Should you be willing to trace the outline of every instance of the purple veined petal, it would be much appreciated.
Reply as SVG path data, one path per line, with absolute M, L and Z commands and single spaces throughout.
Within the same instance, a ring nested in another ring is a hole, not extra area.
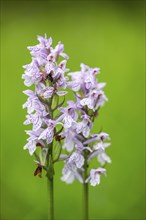
M 75 125 L 77 134 L 81 133 L 82 131 L 82 122 L 77 122 L 79 123 L 75 122 Z
M 71 108 L 75 109 L 76 107 L 76 103 L 74 101 L 70 100 L 68 102 L 67 100 L 68 107 Z
M 90 99 L 88 101 L 88 105 L 87 105 L 89 109 L 93 110 L 94 113 L 95 111 L 96 110 L 94 106 L 95 106 L 95 104 L 94 100 Z
M 48 111 L 47 113 L 44 105 L 43 103 L 42 105 L 42 103 L 38 98 L 33 100 L 33 104 L 32 105 L 34 109 L 39 115 L 44 116 L 48 114 Z
M 62 175 L 61 180 L 67 183 L 68 184 L 74 183 L 72 182 L 75 180 L 74 173 L 72 171 L 68 170 L 66 171 L 68 172 L 64 172 L 64 168 L 63 171 L 63 177 Z
M 29 140 L 38 141 L 38 138 L 43 131 L 45 129 L 40 128 L 40 129 L 36 131 L 32 130 L 27 130 L 25 131 L 27 135 L 28 134 L 30 137 L 28 138 Z
M 63 123 L 61 121 L 63 120 L 64 116 L 64 114 L 63 114 L 56 119 L 56 123 L 57 123 L 63 126 Z
M 72 125 L 73 119 L 70 115 L 66 115 L 63 120 L 64 122 L 64 128 L 70 128 Z
M 84 164 L 85 159 L 84 158 L 80 153 L 77 160 L 76 159 L 76 164 L 77 168 L 81 168 Z
M 37 39 L 41 44 L 44 44 L 44 40 L 45 38 L 39 35 L 38 34 Z
M 74 142 L 70 140 L 71 141 L 65 141 L 63 146 L 62 147 L 62 148 L 67 150 L 68 152 L 72 152 L 74 148 Z
M 30 124 L 32 123 L 33 125 L 33 129 L 34 131 L 38 130 L 41 126 L 42 124 L 42 120 L 38 114 L 36 113 L 34 114 L 28 115 L 26 116 L 27 118 L 26 122 L 25 120 L 24 123 L 25 125 Z
M 80 153 L 82 151 L 84 147 L 82 142 L 79 140 L 78 139 L 76 135 L 75 134 L 73 141 L 74 139 L 75 144 L 76 142 L 75 148 L 78 150 L 80 150 Z
M 75 71 L 77 72 L 69 72 L 68 75 L 73 77 L 73 79 L 75 75 L 75 78 L 80 75 L 80 71 Z
M 60 112 L 65 113 L 66 112 L 66 108 L 62 107 L 60 107 L 58 108 Z
M 88 137 L 90 132 L 90 129 L 87 125 L 83 130 L 83 132 L 82 132 L 85 138 L 86 137 L 87 138 Z
M 90 89 L 91 88 L 91 84 L 92 83 L 88 82 L 86 84 L 86 89 Z
M 40 66 L 38 62 L 39 61 L 35 59 L 37 58 L 31 60 L 33 61 L 29 64 L 24 67 L 26 67 L 25 74 L 22 75 L 22 77 L 24 80 L 24 84 L 27 86 L 29 86 L 33 84 L 37 84 L 42 81 L 43 76 L 41 72 L 40 73 L 40 68 L 39 68 Z
M 36 120 L 35 122 L 34 120 L 33 127 L 34 132 L 35 131 L 39 129 L 40 128 L 41 128 L 42 124 L 42 120 L 39 115 Z
M 98 156 L 98 162 L 102 165 L 104 165 L 107 161 L 107 163 L 111 163 L 112 162 L 110 157 L 104 152 L 102 154 L 101 152 Z
M 95 141 L 98 140 L 98 135 L 96 136 L 91 138 L 84 142 L 82 143 L 85 145 L 86 145 Z
M 22 79 L 24 79 L 24 85 L 28 87 L 29 87 L 34 84 L 34 83 L 35 82 L 31 81 L 31 77 L 28 76 L 24 74 L 22 75 Z
M 103 141 L 106 140 L 110 140 L 109 134 L 108 134 L 104 132 L 100 132 L 98 135 L 98 139 Z
M 34 46 L 27 46 L 27 49 L 31 51 L 33 50 L 38 51 L 39 51 L 38 45 Z
M 89 162 L 89 161 L 99 154 L 99 150 L 98 150 L 94 151 L 94 152 L 89 155 L 91 156 L 89 156 L 87 161 Z
M 65 70 L 67 61 L 65 60 L 64 60 L 59 63 L 59 67 L 63 70 Z
M 59 116 L 56 121 L 59 122 L 63 120 L 64 118 L 64 114 L 63 114 Z M 61 107 L 57 109 L 61 110 L 60 109 Z
M 84 111 L 84 113 L 81 117 L 83 120 L 83 122 L 85 125 L 89 122 L 91 122 L 89 115 L 87 115 Z
M 85 98 L 81 100 L 80 103 L 82 106 L 88 105 L 86 106 L 90 107 L 90 109 L 94 108 L 92 106 L 92 100 L 89 98 Z
M 87 100 L 89 99 L 85 98 L 81 100 L 80 103 L 82 106 L 87 105 Z
M 52 44 L 52 38 L 51 37 L 47 39 L 47 36 L 46 33 L 44 37 L 38 35 L 37 38 L 41 45 L 43 47 L 47 49 L 49 49 Z
M 106 174 L 106 170 L 107 169 L 103 168 L 100 167 L 96 169 L 96 173 L 97 172 L 101 174 Z
M 46 87 L 43 82 L 40 82 L 40 83 L 36 85 L 35 90 L 36 94 L 41 95 L 46 89 Z
M 49 49 L 52 44 L 52 38 L 51 37 L 47 40 L 46 44 L 46 48 Z
M 27 119 L 22 123 L 25 125 L 27 125 L 31 123 L 29 119 Z
M 73 152 L 71 151 L 73 150 L 75 145 L 74 140 L 74 134 L 75 136 L 74 131 L 73 133 L 71 129 L 66 129 L 68 130 L 64 132 L 64 136 L 65 136 L 64 142 L 63 149 L 65 149 L 69 152 Z
M 90 181 L 91 186 L 96 186 L 98 184 L 99 186 L 100 182 L 100 175 L 98 173 L 96 176 L 96 179 L 92 179 L 92 177 Z
M 100 68 L 93 68 L 91 72 L 93 73 L 91 74 L 97 75 L 95 74 L 100 74 Z
M 60 42 L 62 41 L 59 41 L 55 48 L 55 50 L 60 54 L 64 49 L 64 45 Z
M 60 42 L 58 42 L 58 43 L 54 49 L 52 47 L 51 49 L 51 53 L 57 58 L 59 56 L 61 56 L 65 58 L 66 59 L 68 59 L 68 55 L 63 52 L 64 48 L 64 45 Z
M 30 54 L 37 59 L 41 58 L 40 57 L 44 59 L 46 59 L 46 58 L 48 54 L 49 53 L 47 49 L 46 50 L 45 39 L 44 42 L 41 43 L 37 45 L 33 46 L 28 46 L 27 49 L 30 50 Z
M 73 82 L 68 82 L 67 85 L 69 88 L 76 92 L 80 90 L 81 86 L 79 83 L 75 82 L 71 81 Z
M 80 183 L 83 183 L 83 179 L 81 175 L 77 172 L 75 174 L 76 179 L 79 180 Z
M 40 135 L 38 139 L 39 140 L 44 139 L 42 140 L 46 139 L 46 136 L 48 132 L 48 128 L 46 128 Z
M 72 116 L 74 120 L 72 121 L 75 122 L 78 118 L 78 113 L 74 110 L 71 116 Z
M 40 139 L 45 140 L 46 140 L 47 144 L 51 143 L 53 140 L 54 134 L 54 130 L 53 132 L 55 124 L 51 124 L 51 122 L 49 126 L 48 124 L 48 126 L 40 135 L 38 139 L 38 140 L 42 140 Z
M 54 92 L 54 88 L 52 87 L 48 87 L 44 93 L 43 94 L 43 95 L 45 99 L 50 98 L 52 97 Z
M 102 83 L 98 83 L 97 88 L 98 86 L 98 90 L 99 90 L 105 87 L 106 85 L 106 83 L 104 82 Z
M 106 101 L 110 100 L 105 96 L 107 95 L 103 94 L 103 99 Z
M 91 152 L 93 152 L 91 148 L 89 147 L 84 147 L 83 150 L 87 150 Z
M 45 109 L 40 113 L 42 113 L 42 117 L 47 117 L 45 116 L 49 115 L 49 111 L 48 113 Z
M 69 92 L 66 91 L 60 91 L 56 92 L 58 94 L 56 95 L 63 96 L 65 95 Z
M 76 170 L 76 168 L 81 168 L 84 164 L 84 160 L 85 160 L 83 156 L 80 151 L 76 150 L 78 151 L 72 153 L 67 162 L 67 166 L 71 168 L 72 166 L 72 170 L 74 166 Z
M 69 56 L 65 53 L 60 53 L 60 57 L 61 56 L 66 59 L 69 59 Z
M 54 69 L 52 68 L 52 71 L 55 69 L 55 65 L 54 66 L 56 59 L 55 61 L 55 57 L 54 54 L 50 53 L 47 57 L 47 61 L 48 61 L 46 65 L 46 69 L 48 73 L 51 72 L 51 67 L 53 67 L 54 67 Z M 49 68 L 50 65 L 50 70 Z
M 93 146 L 93 149 L 96 150 L 103 150 L 104 152 L 105 147 L 104 149 L 104 144 L 102 140 L 101 142 L 99 142 Z
M 89 68 L 87 65 L 86 65 L 82 63 L 80 65 L 82 73 L 83 72 L 84 72 L 90 69 Z
M 53 75 L 55 70 L 56 72 L 56 67 L 53 61 L 55 61 L 55 58 L 52 56 L 54 55 L 49 54 L 47 57 L 48 62 L 47 63 L 45 66 L 45 70 L 47 74 L 48 75 L 52 73 Z M 53 60 L 50 61 L 50 59 L 54 59 Z
M 90 174 L 90 182 L 91 186 L 95 186 L 99 184 L 100 182 L 100 176 L 101 174 L 105 174 L 106 170 L 107 169 L 101 168 L 97 168 L 99 169 L 91 169 Z
M 110 144 L 112 143 L 104 143 L 104 148 L 106 148 L 112 145 Z
M 36 96 L 34 92 L 31 90 L 26 90 L 24 91 L 23 92 L 23 93 L 30 97 L 30 96 L 35 97 Z
M 32 99 L 31 101 L 28 97 L 28 99 L 22 106 L 23 110 L 25 108 L 27 108 L 27 112 L 30 114 L 34 111 L 34 107 L 32 103 Z
M 82 151 L 86 149 L 90 151 L 91 152 L 92 151 L 89 147 L 85 147 L 82 142 L 77 139 L 79 138 L 74 137 L 74 142 L 76 143 L 75 147 L 77 150 L 77 151 L 81 153 Z
M 30 114 L 34 112 L 34 107 L 33 106 L 29 106 L 28 108 L 27 106 L 27 110 L 28 114 Z
M 100 150 L 98 149 L 104 150 L 112 144 L 110 143 L 105 143 L 103 141 L 99 142 L 92 147 L 96 150 Z
M 70 171 L 68 171 L 68 172 L 65 176 L 60 179 L 64 181 L 68 184 L 72 184 L 75 179 L 74 174 Z
M 38 57 L 37 58 L 39 65 L 39 66 L 43 66 L 47 64 L 47 55 L 45 54 L 44 56 L 42 55 Z
M 36 147 L 36 142 L 32 140 L 30 141 L 25 145 L 23 149 L 25 150 L 28 149 L 29 150 L 29 154 L 32 155 L 33 155 L 34 151 L 35 153 Z

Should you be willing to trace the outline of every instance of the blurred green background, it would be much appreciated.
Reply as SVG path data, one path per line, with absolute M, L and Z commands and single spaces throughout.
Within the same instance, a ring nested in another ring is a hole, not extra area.
M 55 45 L 60 39 L 65 45 L 65 52 L 71 56 L 67 66 L 73 71 L 78 70 L 81 62 L 85 63 L 92 67 L 101 67 L 100 81 L 106 81 L 107 85 L 105 91 L 110 101 L 101 110 L 97 121 L 94 128 L 95 133 L 102 126 L 104 131 L 109 133 L 111 137 L 112 145 L 108 152 L 112 159 L 112 164 L 107 165 L 107 177 L 103 177 L 99 186 L 95 187 L 90 187 L 90 219 L 113 219 L 117 220 L 124 219 L 145 219 L 144 207 L 145 203 L 145 170 L 144 161 L 145 157 L 144 150 L 145 131 L 144 122 L 144 91 L 145 85 L 144 81 L 145 59 L 145 35 L 144 28 L 145 24 L 144 17 L 145 13 L 144 8 L 144 1 L 109 1 L 2 1 L 1 10 L 2 14 L 1 29 L 1 120 L 2 127 L 1 135 L 1 219 L 6 220 L 12 219 L 43 220 L 47 219 L 47 198 L 46 177 L 41 179 L 33 176 L 33 172 L 36 167 L 35 163 L 33 162 L 34 158 L 29 156 L 28 151 L 23 151 L 23 147 L 26 142 L 26 136 L 24 132 L 26 128 L 23 124 L 26 112 L 21 106 L 26 100 L 26 96 L 21 93 L 26 89 L 21 78 L 23 72 L 22 65 L 26 64 L 30 62 L 30 56 L 26 47 L 37 43 L 36 36 L 46 33 L 48 37 L 52 36 Z M 56 171 L 55 180 L 55 219 L 78 220 L 82 218 L 82 186 L 77 182 L 71 185 L 67 185 L 60 181 L 61 171 L 64 164 L 60 163 L 55 166 Z

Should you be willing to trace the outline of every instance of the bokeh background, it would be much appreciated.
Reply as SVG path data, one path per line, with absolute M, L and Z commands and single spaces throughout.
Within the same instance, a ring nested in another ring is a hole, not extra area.
M 23 147 L 26 142 L 26 136 L 24 132 L 26 128 L 23 124 L 26 112 L 21 106 L 26 100 L 26 96 L 21 92 L 26 89 L 21 78 L 23 72 L 22 65 L 29 63 L 31 59 L 26 47 L 37 43 L 36 36 L 46 33 L 48 37 L 52 36 L 55 45 L 60 39 L 65 45 L 65 52 L 71 56 L 67 66 L 73 71 L 78 70 L 81 62 L 85 63 L 92 67 L 101 67 L 100 81 L 106 81 L 107 85 L 105 91 L 110 101 L 101 110 L 98 119 L 95 124 L 94 130 L 95 132 L 102 127 L 111 137 L 112 146 L 108 149 L 108 153 L 112 159 L 112 164 L 107 165 L 107 177 L 103 177 L 99 186 L 95 187 L 90 187 L 90 219 L 111 219 L 119 220 L 123 219 L 140 220 L 145 219 L 145 169 L 144 162 L 145 158 L 144 143 L 145 138 L 144 115 L 144 94 L 145 84 L 144 80 L 145 60 L 145 38 L 144 1 L 97 1 L 8 1 L 6 0 L 1 2 L 1 10 L 2 14 L 1 27 L 1 121 L 2 128 L 1 133 L 1 219 L 6 220 L 12 219 L 43 220 L 47 219 L 47 198 L 46 177 L 41 179 L 33 176 L 34 169 L 36 168 L 33 157 L 30 157 L 27 151 L 23 151 Z M 80 220 L 82 217 L 82 186 L 77 182 L 71 185 L 67 185 L 60 181 L 61 171 L 63 164 L 60 163 L 55 166 L 56 171 L 55 180 L 55 220 Z

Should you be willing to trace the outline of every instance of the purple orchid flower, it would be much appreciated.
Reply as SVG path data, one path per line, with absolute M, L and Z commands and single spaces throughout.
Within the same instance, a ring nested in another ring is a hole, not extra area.
M 91 127 L 92 127 L 92 123 L 89 116 L 86 114 L 85 114 L 80 118 L 84 119 L 82 121 L 75 124 L 77 134 L 82 133 L 84 136 L 85 137 L 87 138 L 89 136 Z
M 90 176 L 86 179 L 85 183 L 86 181 L 86 183 L 90 181 L 91 186 L 95 186 L 100 184 L 100 177 L 101 175 L 106 173 L 106 169 L 102 168 L 97 168 L 99 169 L 91 169 L 90 174 Z
M 43 141 L 38 139 L 40 134 L 42 131 L 41 127 L 40 129 L 36 130 L 38 131 L 34 131 L 30 130 L 25 132 L 29 135 L 29 138 L 27 139 L 28 143 L 24 146 L 24 149 L 28 149 L 31 156 L 32 154 L 33 156 L 33 152 L 34 153 L 36 149 L 36 145 L 39 144 L 44 147 L 46 146 L 44 145 Z
M 58 109 L 63 113 L 60 117 L 60 120 L 62 120 L 64 128 L 70 128 L 77 119 L 78 117 L 78 115 L 76 111 L 77 106 L 76 108 L 76 103 L 75 103 L 72 101 L 68 101 L 67 104 L 68 102 L 68 106 L 66 108 L 62 108 L 62 107 Z

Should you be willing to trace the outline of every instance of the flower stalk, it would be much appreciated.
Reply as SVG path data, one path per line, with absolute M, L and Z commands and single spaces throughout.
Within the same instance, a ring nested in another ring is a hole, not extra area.
M 84 175 L 83 190 L 83 220 L 88 220 L 89 216 L 89 194 L 88 190 L 89 190 L 88 182 L 86 182 L 86 180 L 88 177 L 88 169 L 87 156 L 85 156 L 84 171 Z
M 88 194 L 88 183 L 83 183 L 83 220 L 88 220 L 89 214 L 89 209 Z
M 54 177 L 50 178 L 47 179 L 48 189 L 48 220 L 54 220 Z

